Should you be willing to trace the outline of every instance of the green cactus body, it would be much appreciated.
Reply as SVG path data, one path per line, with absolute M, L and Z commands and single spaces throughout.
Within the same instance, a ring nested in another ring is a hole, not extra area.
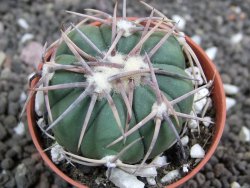
M 149 148 L 153 135 L 155 126 L 155 122 L 151 120 L 144 126 L 132 134 L 127 138 L 125 143 L 121 141 L 112 146 L 107 148 L 106 146 L 122 135 L 119 130 L 115 119 L 107 100 L 101 98 L 97 101 L 92 113 L 79 151 L 77 151 L 77 147 L 80 134 L 90 101 L 90 97 L 86 97 L 62 120 L 53 128 L 53 132 L 58 143 L 64 147 L 68 151 L 93 159 L 100 159 L 109 155 L 115 155 L 120 152 L 123 148 L 140 137 L 144 138 L 132 146 L 129 150 L 121 156 L 120 160 L 129 164 L 133 164 L 142 160 Z M 172 34 L 168 39 L 157 51 L 151 58 L 154 67 L 176 74 L 187 76 L 184 71 L 185 65 L 185 59 L 180 44 Z M 129 125 L 129 130 L 138 123 L 152 111 L 152 107 L 156 100 L 156 96 L 151 88 L 143 84 L 139 83 L 134 90 L 132 110 L 132 116 Z M 169 101 L 181 96 L 193 90 L 193 86 L 192 81 L 163 75 L 156 75 L 159 87 Z M 49 91 L 49 97 L 53 118 L 55 119 L 63 113 L 66 109 L 85 89 L 80 88 L 66 89 Z M 99 27 L 87 25 L 78 28 L 103 52 L 107 52 L 111 44 L 111 26 L 103 25 Z M 175 134 L 167 123 L 162 121 L 160 130 L 156 144 L 149 158 L 153 158 L 166 150 L 176 142 Z M 77 73 L 62 71 L 56 71 L 53 77 L 50 81 L 50 85 L 86 81 L 86 75 L 81 73 Z M 141 38 L 141 32 L 137 32 L 132 35 L 127 37 L 122 37 L 117 44 L 117 51 L 122 54 L 126 55 L 131 51 Z M 77 60 L 64 41 L 57 50 L 55 62 L 59 64 L 69 65 L 73 65 Z M 122 126 L 125 130 L 127 112 L 126 107 L 122 99 L 121 94 L 112 90 L 110 93 L 118 111 Z M 87 43 L 86 43 L 76 31 L 71 31 L 68 35 L 71 40 L 81 49 L 85 52 L 95 57 L 100 55 Z M 151 50 L 160 40 L 165 34 L 157 32 L 149 37 L 143 45 L 141 51 L 141 55 Z M 193 97 L 191 96 L 174 106 L 175 111 L 189 114 L 191 110 L 193 102 Z M 170 116 L 178 132 L 180 132 L 184 120 L 178 117 L 179 126 L 174 117 Z

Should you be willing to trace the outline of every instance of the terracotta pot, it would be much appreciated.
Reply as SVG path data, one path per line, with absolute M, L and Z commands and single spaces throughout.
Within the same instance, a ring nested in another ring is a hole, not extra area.
M 186 36 L 186 40 L 193 50 L 198 58 L 200 62 L 206 76 L 208 80 L 214 79 L 213 88 L 211 96 L 212 98 L 216 116 L 215 119 L 215 133 L 213 138 L 210 147 L 205 156 L 197 166 L 185 176 L 179 180 L 166 187 L 168 188 L 173 188 L 177 187 L 181 185 L 192 178 L 196 174 L 197 174 L 208 161 L 211 157 L 215 151 L 218 145 L 223 132 L 226 116 L 225 95 L 221 79 L 219 74 L 214 64 L 208 57 L 201 47 L 194 43 L 190 38 Z M 51 160 L 49 156 L 44 152 L 41 140 L 40 131 L 36 125 L 34 108 L 35 104 L 35 96 L 30 101 L 27 107 L 27 115 L 29 131 L 31 135 L 33 141 L 42 158 L 49 167 L 58 175 L 73 186 L 81 188 L 87 188 L 87 186 L 80 183 L 72 179 L 61 171 Z M 46 59 L 49 60 L 52 53 L 53 53 L 53 49 L 52 49 L 46 53 Z M 31 89 L 38 82 L 38 78 L 35 78 L 31 83 Z M 95 22 L 90 25 L 100 26 L 99 22 Z M 130 20 L 134 20 L 136 18 L 129 18 Z M 42 68 L 42 64 L 40 64 L 40 69 Z

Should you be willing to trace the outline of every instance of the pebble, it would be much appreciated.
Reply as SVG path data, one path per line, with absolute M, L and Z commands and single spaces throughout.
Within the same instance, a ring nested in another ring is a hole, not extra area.
M 184 30 L 186 23 L 186 21 L 182 16 L 178 15 L 173 15 L 172 18 L 172 20 L 176 22 L 177 23 L 177 27 L 181 30 Z
M 8 114 L 12 115 L 17 116 L 19 111 L 19 107 L 18 103 L 13 102 L 9 102 L 8 107 Z
M 236 44 L 240 43 L 241 42 L 243 38 L 243 34 L 241 32 L 236 34 L 235 34 L 231 36 L 230 41 L 231 43 L 235 45 Z
M 29 25 L 25 19 L 21 18 L 20 17 L 17 21 L 18 25 L 24 29 L 26 30 L 29 29 Z
M 109 178 L 111 182 L 113 182 L 117 187 L 124 188 L 144 188 L 145 184 L 137 179 L 136 176 L 133 175 L 125 172 L 124 171 L 117 168 L 116 168 L 112 169 L 112 170 Z M 107 173 L 106 171 L 106 177 L 107 175 L 108 171 Z
M 206 116 L 202 119 L 207 120 L 202 122 L 202 123 L 205 127 L 209 127 L 211 123 L 209 123 L 213 120 L 211 119 L 213 118 Z
M 4 25 L 1 21 L 0 23 L 0 33 L 1 35 L 4 31 Z
M 8 158 L 4 159 L 1 163 L 1 168 L 7 170 L 11 169 L 14 165 L 14 161 L 12 159 Z
M 6 58 L 6 54 L 2 51 L 0 51 L 0 71 L 1 69 L 1 68 Z
M 168 183 L 172 181 L 176 178 L 180 176 L 179 170 L 173 170 L 169 172 L 161 179 L 161 183 Z
M 226 94 L 229 95 L 234 95 L 238 93 L 239 92 L 239 88 L 237 86 L 229 84 L 223 84 L 224 89 Z
M 214 168 L 215 177 L 221 177 L 219 176 L 223 175 L 224 171 L 225 171 L 225 167 L 224 164 L 220 163 L 219 163 L 215 165 Z
M 20 41 L 22 44 L 27 42 L 28 41 L 32 40 L 34 37 L 34 35 L 30 33 L 25 33 L 22 37 Z
M 227 111 L 232 108 L 232 107 L 236 105 L 236 100 L 235 99 L 230 97 L 226 97 L 226 109 Z
M 201 173 L 197 173 L 199 174 L 196 174 L 196 179 L 199 185 L 203 185 L 204 184 L 206 180 L 205 176 Z
M 0 109 L 0 115 L 5 113 L 7 108 L 7 101 L 6 97 L 1 97 L 0 95 L 0 104 L 1 108 Z
M 37 67 L 41 60 L 43 48 L 42 44 L 37 42 L 31 41 L 22 49 L 20 57 L 22 61 L 28 65 L 35 68 Z
M 212 185 L 216 188 L 222 188 L 222 184 L 221 183 L 218 179 L 214 179 L 213 181 L 212 179 Z
M 241 188 L 240 184 L 237 182 L 232 182 L 230 186 L 232 187 L 230 188 Z
M 198 144 L 196 144 L 192 146 L 190 150 L 190 154 L 191 158 L 204 158 L 205 154 L 205 152 L 203 148 Z
M 18 165 L 15 173 L 15 178 L 17 185 L 18 188 L 30 187 L 31 186 L 36 182 L 38 177 L 37 176 L 37 175 L 34 170 L 35 169 L 30 168 L 28 169 L 26 165 L 22 163 Z
M 22 136 L 25 134 L 25 127 L 23 122 L 19 122 L 18 124 L 14 129 L 15 134 Z
M 191 38 L 196 44 L 200 45 L 202 41 L 202 40 L 201 36 L 197 35 L 192 36 Z
M 250 142 L 250 131 L 247 127 L 243 126 L 240 131 L 239 135 L 239 139 L 243 142 Z
M 207 49 L 205 50 L 207 51 L 205 51 L 208 56 L 211 60 L 214 60 L 216 56 L 218 50 L 217 47 L 213 46 L 215 47 L 211 47 Z
M 4 140 L 6 138 L 7 134 L 7 132 L 4 126 L 0 123 L 0 140 Z
M 147 177 L 146 179 L 148 184 L 153 186 L 156 185 L 156 181 L 154 177 Z
M 186 134 L 185 136 L 181 138 L 182 145 L 185 146 L 187 145 L 189 141 L 189 138 Z

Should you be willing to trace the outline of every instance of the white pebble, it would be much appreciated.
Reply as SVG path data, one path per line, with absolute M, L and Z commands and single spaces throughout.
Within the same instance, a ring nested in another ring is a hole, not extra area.
M 202 119 L 207 120 L 202 122 L 205 127 L 209 127 L 210 126 L 211 119 L 212 121 L 211 117 L 210 117 L 207 116 Z M 210 122 L 208 122 L 209 120 Z
M 37 124 L 39 127 L 44 128 L 46 127 L 46 124 L 43 118 L 39 118 L 41 119 L 38 119 Z
M 21 43 L 24 43 L 34 38 L 34 35 L 30 33 L 27 33 L 23 35 L 21 39 Z
M 185 173 L 189 172 L 189 164 L 184 164 L 182 167 L 183 172 Z
M 231 38 L 230 40 L 232 44 L 237 44 L 241 42 L 243 38 L 243 34 L 241 33 L 236 33 L 238 34 L 234 34 Z
M 155 157 L 151 163 L 152 165 L 156 165 L 157 167 L 158 168 L 166 165 L 167 163 L 167 157 L 165 156 L 158 156 L 156 157 Z
M 64 155 L 62 146 L 60 146 L 60 145 L 56 143 L 55 146 L 52 147 L 51 151 L 51 155 L 52 161 L 56 164 L 60 164 L 58 163 L 65 159 L 65 155 Z
M 25 134 L 25 127 L 23 122 L 22 122 L 18 123 L 18 124 L 14 129 L 14 131 L 16 134 L 21 136 Z
M 26 92 L 22 92 L 19 98 L 19 102 L 22 103 L 26 101 L 27 97 L 28 96 L 24 93 Z
M 42 116 L 43 115 L 44 105 L 44 95 L 43 91 L 39 91 L 36 93 L 35 100 L 35 112 L 36 112 L 38 116 Z M 39 88 L 42 87 L 41 85 Z
M 179 170 L 174 170 L 169 172 L 161 179 L 161 183 L 168 183 L 172 181 L 176 178 L 180 176 Z
M 154 177 L 147 177 L 146 179 L 148 184 L 151 185 L 156 185 L 156 181 Z
M 231 183 L 231 188 L 241 188 L 240 184 L 238 182 L 235 182 Z
M 182 30 L 185 28 L 186 22 L 186 21 L 182 16 L 178 15 L 174 15 L 171 17 L 173 18 L 171 19 L 177 23 L 177 27 Z
M 250 131 L 247 127 L 243 126 L 241 129 L 240 134 L 239 132 L 239 137 L 241 141 L 246 142 L 250 142 Z
M 200 36 L 199 35 L 195 35 L 190 38 L 197 44 L 200 45 L 202 40 Z
M 189 141 L 189 137 L 187 135 L 183 137 L 182 136 L 181 141 L 182 145 L 185 146 L 187 145 Z
M 216 56 L 218 50 L 217 47 L 212 47 L 210 48 L 209 48 L 205 51 L 208 56 L 211 60 L 214 60 Z
M 202 110 L 206 104 L 208 99 L 207 98 L 208 94 L 209 96 L 209 90 L 207 88 L 203 88 L 194 95 L 194 101 L 197 101 L 194 104 L 194 108 L 196 113 L 200 114 L 202 111 Z
M 116 185 L 117 187 L 122 188 L 144 188 L 145 184 L 137 179 L 136 176 L 133 175 L 125 172 L 124 171 L 117 168 L 113 168 L 111 171 L 110 177 L 110 181 Z M 108 174 L 108 170 L 106 173 L 106 177 Z
M 131 174 L 134 174 L 135 176 L 146 177 L 155 177 L 157 176 L 157 172 L 156 167 L 141 168 L 139 169 L 135 172 L 134 173 L 134 168 L 126 167 L 122 167 L 123 170 Z
M 239 92 L 239 88 L 237 86 L 229 84 L 223 84 L 224 89 L 226 94 L 230 95 L 234 95 L 238 93 Z
M 17 21 L 18 25 L 24 29 L 26 29 L 26 31 L 29 27 L 29 25 L 25 19 L 21 18 L 20 17 Z
M 236 105 L 236 100 L 232 98 L 228 97 L 226 97 L 226 109 L 227 111 L 232 108 L 232 107 Z
M 196 144 L 192 146 L 190 150 L 190 154 L 191 158 L 204 158 L 205 154 L 205 152 L 203 148 L 198 144 Z

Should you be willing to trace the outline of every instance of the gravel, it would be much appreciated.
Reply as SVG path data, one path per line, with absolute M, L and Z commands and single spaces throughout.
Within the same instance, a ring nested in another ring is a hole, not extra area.
M 0 1 L 0 52 L 6 55 L 5 62 L 1 62 L 0 71 L 0 157 L 1 164 L 0 169 L 0 187 L 16 187 L 20 188 L 33 187 L 39 187 L 43 188 L 50 187 L 57 188 L 72 187 L 44 165 L 36 151 L 29 135 L 16 135 L 13 130 L 19 124 L 19 117 L 24 101 L 20 99 L 21 93 L 28 91 L 27 78 L 29 73 L 33 72 L 37 62 L 33 62 L 20 56 L 24 48 L 33 43 L 41 48 L 47 40 L 49 44 L 59 37 L 61 27 L 77 20 L 77 18 L 66 14 L 64 10 L 83 12 L 84 8 L 98 8 L 112 13 L 112 1 L 104 0 L 100 1 L 94 0 L 84 1 L 76 0 L 72 1 L 60 0 L 39 0 L 35 1 L 27 0 L 17 1 Z M 224 133 L 219 146 L 212 158 L 199 173 L 181 188 L 212 187 L 235 188 L 240 186 L 246 188 L 250 187 L 250 144 L 241 140 L 239 136 L 242 127 L 250 128 L 250 90 L 249 86 L 250 54 L 250 19 L 248 14 L 250 10 L 250 2 L 245 0 L 231 1 L 219 1 L 213 0 L 195 1 L 171 0 L 167 3 L 163 0 L 149 1 L 155 7 L 169 16 L 178 15 L 185 21 L 185 33 L 190 36 L 195 36 L 203 49 L 217 49 L 216 54 L 213 54 L 214 62 L 221 74 L 224 83 L 237 86 L 238 92 L 228 97 L 234 99 L 235 103 L 227 112 L 228 119 Z M 150 14 L 135 1 L 129 1 L 127 14 L 137 16 Z M 27 37 L 27 33 L 34 37 L 21 42 Z M 26 121 L 23 117 L 22 121 L 26 127 Z

